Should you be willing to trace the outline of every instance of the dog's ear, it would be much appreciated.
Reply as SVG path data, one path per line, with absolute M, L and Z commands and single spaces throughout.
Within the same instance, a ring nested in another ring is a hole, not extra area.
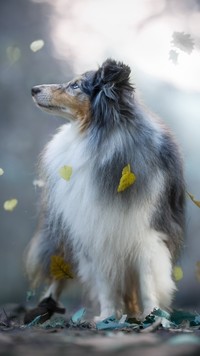
M 131 90 L 132 92 L 133 88 L 130 82 L 130 74 L 131 70 L 130 67 L 122 63 L 108 58 L 96 72 L 94 76 L 93 86 L 95 94 L 103 90 L 106 96 L 111 99 L 114 99 L 114 90 L 121 90 L 126 89 L 130 91 Z
M 111 59 L 107 59 L 103 64 L 100 70 L 101 79 L 104 84 L 108 83 L 117 85 L 122 84 L 128 84 L 131 71 L 130 67 L 126 65 L 121 62 L 115 62 L 117 61 Z
M 130 67 L 122 63 L 108 58 L 96 72 L 94 76 L 93 83 L 93 95 L 95 96 L 102 91 L 107 98 L 118 101 L 118 96 L 123 93 L 121 92 L 125 89 L 129 91 L 134 91 L 133 87 L 130 82 L 130 75 L 131 71 Z
M 113 119 L 116 121 L 120 116 L 123 108 L 124 111 L 124 106 L 123 106 L 125 91 L 131 92 L 134 90 L 129 80 L 131 70 L 129 66 L 111 59 L 107 59 L 97 71 L 94 75 L 93 80 L 93 86 L 91 98 L 91 105 L 93 113 L 95 118 L 98 118 L 101 124 Z

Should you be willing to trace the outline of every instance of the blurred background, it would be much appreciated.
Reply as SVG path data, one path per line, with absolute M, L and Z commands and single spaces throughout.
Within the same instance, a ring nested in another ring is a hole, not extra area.
M 182 149 L 184 159 L 187 190 L 200 200 L 200 19 L 200 0 L 73 0 L 0 0 L 0 169 L 0 206 L 0 304 L 10 302 L 23 303 L 26 299 L 26 294 L 29 288 L 25 274 L 23 262 L 24 250 L 37 227 L 38 199 L 41 189 L 37 183 L 37 163 L 39 154 L 58 126 L 64 123 L 63 119 L 51 116 L 40 111 L 33 103 L 30 92 L 32 86 L 37 84 L 66 82 L 74 76 L 87 70 L 94 69 L 109 56 L 123 61 L 132 67 L 132 79 L 144 104 L 161 117 L 171 127 Z M 187 197 L 186 242 L 184 252 L 178 264 L 183 269 L 183 277 L 178 283 L 178 291 L 175 302 L 178 307 L 189 306 L 199 311 L 200 275 L 200 220 L 200 209 Z M 5 210 L 4 201 L 17 198 L 18 204 L 12 211 Z M 75 285 L 68 296 L 73 299 L 80 297 L 80 292 Z

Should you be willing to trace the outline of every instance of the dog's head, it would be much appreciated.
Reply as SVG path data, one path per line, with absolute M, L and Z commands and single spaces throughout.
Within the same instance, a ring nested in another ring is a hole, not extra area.
M 107 124 L 107 123 L 117 121 L 121 115 L 124 115 L 126 110 L 127 98 L 130 99 L 133 89 L 129 79 L 131 70 L 128 66 L 110 59 L 107 59 L 97 71 L 89 71 L 65 84 L 39 85 L 32 88 L 32 95 L 35 102 L 40 108 L 57 115 L 63 116 L 70 120 L 79 122 L 82 130 L 84 130 L 92 124 L 98 124 L 99 128 Z

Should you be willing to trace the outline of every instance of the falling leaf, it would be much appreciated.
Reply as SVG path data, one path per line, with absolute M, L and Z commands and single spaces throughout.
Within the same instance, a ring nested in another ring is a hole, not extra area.
M 119 185 L 118 184 L 117 192 L 121 192 L 128 188 L 129 187 L 135 182 L 136 178 L 135 174 L 132 171 L 131 173 L 130 164 L 126 165 L 122 171 L 122 174 Z
M 27 302 L 30 301 L 34 296 L 35 298 L 35 291 L 33 290 L 28 290 L 30 291 L 27 291 L 26 296 L 26 300 Z
M 196 277 L 199 283 L 200 281 L 200 261 L 199 261 L 197 262 L 196 263 Z
M 59 169 L 59 174 L 64 180 L 69 181 L 71 177 L 72 173 L 72 167 L 70 166 L 66 166 L 66 165 L 62 167 Z
M 41 39 L 40 39 L 33 41 L 30 45 L 30 47 L 31 51 L 36 52 L 42 49 L 44 45 L 44 41 Z
M 180 281 L 183 277 L 183 271 L 181 267 L 179 266 L 175 266 L 173 269 L 173 276 L 175 280 L 176 281 Z
M 6 51 L 7 57 L 11 64 L 13 64 L 19 60 L 21 56 L 21 51 L 19 47 L 15 46 L 10 46 L 8 47 L 7 47 Z
M 1 177 L 4 173 L 4 171 L 1 167 L 0 169 L 0 175 Z
M 199 207 L 200 209 L 200 201 L 199 201 L 195 199 L 194 195 L 193 195 L 188 192 L 187 193 L 188 195 L 195 205 Z
M 37 179 L 33 181 L 33 185 L 36 187 L 42 188 L 45 184 L 46 183 L 42 180 L 37 180 Z
M 178 58 L 179 54 L 175 49 L 174 51 L 173 49 L 169 51 L 169 60 L 171 60 L 175 66 L 176 65 L 178 64 Z
M 10 199 L 12 200 L 8 200 L 4 202 L 4 208 L 6 211 L 10 211 L 10 212 L 14 210 L 18 203 L 18 200 L 16 199 Z
M 52 277 L 57 280 L 66 279 L 72 279 L 74 278 L 71 266 L 70 264 L 66 263 L 62 257 L 57 255 L 53 255 L 51 258 L 51 262 L 50 269 Z
M 183 32 L 174 32 L 172 36 L 172 45 L 189 54 L 191 54 L 194 48 L 194 42 L 190 34 L 187 34 Z

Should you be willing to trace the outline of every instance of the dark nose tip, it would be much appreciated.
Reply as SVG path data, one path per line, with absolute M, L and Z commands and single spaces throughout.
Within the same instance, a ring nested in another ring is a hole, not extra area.
M 34 86 L 31 90 L 32 96 L 33 96 L 41 92 L 41 88 L 40 90 L 39 86 Z

